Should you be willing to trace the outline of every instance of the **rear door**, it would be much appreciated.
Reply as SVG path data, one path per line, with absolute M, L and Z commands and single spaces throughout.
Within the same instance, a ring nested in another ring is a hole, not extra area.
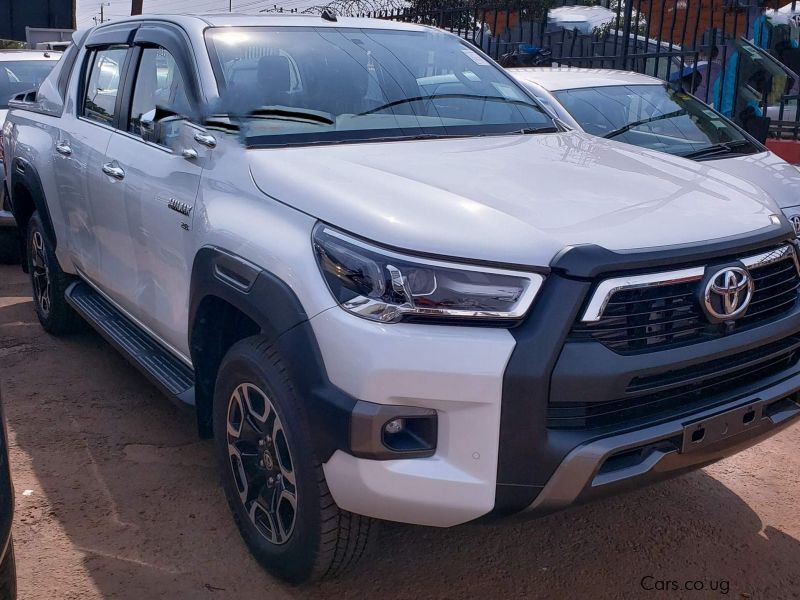
M 118 129 L 112 136 L 104 157 L 108 183 L 115 189 L 108 199 L 106 220 L 114 223 L 114 232 L 121 239 L 104 242 L 100 250 L 103 283 L 114 301 L 159 338 L 162 343 L 184 358 L 189 354 L 187 337 L 189 286 L 194 246 L 191 232 L 193 208 L 198 191 L 203 163 L 208 159 L 209 149 L 194 140 L 195 128 L 181 115 L 188 115 L 197 104 L 197 78 L 187 41 L 178 30 L 162 26 L 141 26 L 136 36 L 131 64 L 124 86 L 125 100 Z M 174 115 L 160 121 L 154 120 L 165 113 Z
M 96 282 L 100 274 L 99 246 L 107 232 L 98 226 L 96 209 L 104 206 L 104 190 L 100 176 L 106 149 L 111 138 L 118 111 L 117 104 L 121 74 L 129 54 L 129 46 L 111 43 L 88 48 L 84 51 L 80 69 L 70 82 L 72 93 L 77 100 L 73 110 L 67 109 L 59 122 L 59 129 L 53 141 L 53 166 L 64 222 L 68 230 L 67 244 L 73 262 L 90 281 Z

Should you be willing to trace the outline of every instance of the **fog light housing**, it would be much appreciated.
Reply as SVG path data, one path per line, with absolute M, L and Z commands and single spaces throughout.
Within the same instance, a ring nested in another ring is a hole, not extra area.
M 358 400 L 352 410 L 350 433 L 350 451 L 353 456 L 378 460 L 430 457 L 436 452 L 438 422 L 436 410 L 414 407 L 377 404 Z
M 422 416 L 414 416 L 390 420 L 383 428 L 383 445 L 389 449 L 398 452 L 407 452 L 431 450 L 435 447 L 436 425 L 435 415 L 426 415 Z

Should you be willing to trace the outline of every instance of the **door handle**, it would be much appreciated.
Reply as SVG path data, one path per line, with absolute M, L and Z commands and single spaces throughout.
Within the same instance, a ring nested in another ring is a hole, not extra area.
M 112 162 L 108 162 L 110 163 L 105 163 L 102 167 L 102 171 L 107 175 L 118 180 L 124 179 L 125 175 L 125 171 L 121 167 L 117 166 Z
M 198 153 L 195 149 L 191 148 L 186 148 L 182 150 L 182 157 L 188 160 L 193 160 L 198 158 Z
M 206 133 L 198 132 L 194 136 L 194 140 L 199 143 L 209 148 L 214 148 L 216 145 L 216 139 L 211 135 Z
M 71 156 L 72 152 L 71 148 L 66 142 L 60 141 L 55 146 L 57 152 L 62 155 L 67 156 Z

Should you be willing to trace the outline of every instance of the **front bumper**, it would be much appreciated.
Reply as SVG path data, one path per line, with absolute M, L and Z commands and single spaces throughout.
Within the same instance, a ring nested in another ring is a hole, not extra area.
M 353 435 L 350 431 L 349 448 L 340 448 L 322 465 L 329 488 L 338 505 L 351 512 L 388 520 L 435 526 L 452 526 L 475 519 L 491 511 L 494 507 L 497 472 L 503 374 L 514 347 L 514 338 L 504 329 L 410 324 L 385 325 L 368 321 L 335 307 L 313 318 L 311 324 L 331 383 L 352 398 L 382 406 L 403 407 L 408 406 L 435 410 L 438 418 L 438 439 L 434 456 L 406 459 L 378 460 L 353 456 Z
M 436 526 L 451 526 L 484 517 L 515 514 L 534 515 L 549 512 L 605 494 L 641 485 L 707 465 L 770 436 L 800 416 L 800 353 L 782 369 L 711 394 L 696 402 L 597 427 L 558 428 L 548 422 L 552 398 L 561 402 L 572 397 L 602 402 L 616 397 L 619 387 L 636 376 L 669 373 L 714 361 L 725 361 L 795 337 L 800 325 L 800 301 L 791 311 L 759 327 L 676 349 L 597 359 L 595 341 L 578 346 L 569 340 L 570 329 L 593 287 L 596 273 L 569 276 L 555 264 L 525 322 L 510 331 L 492 328 L 372 323 L 333 307 L 310 320 L 330 383 L 354 400 L 435 410 L 440 421 L 435 455 L 422 458 L 383 460 L 355 456 L 344 442 L 322 465 L 334 498 L 341 508 L 382 519 Z M 683 443 L 684 427 L 720 415 L 741 419 L 750 406 L 758 416 L 737 432 L 691 448 Z M 739 244 L 717 250 L 721 256 L 742 250 Z M 785 237 L 760 242 L 761 246 L 787 243 Z M 661 265 L 683 264 L 679 254 Z M 606 272 L 626 272 L 623 265 L 615 265 Z
M 732 455 L 769 437 L 798 419 L 800 412 L 800 373 L 765 390 L 712 409 L 651 427 L 593 441 L 575 448 L 566 457 L 533 502 L 526 510 L 530 513 L 541 514 L 551 512 L 604 495 L 615 493 L 680 474 L 709 464 Z M 705 433 L 706 439 L 692 442 L 691 434 L 700 428 L 709 430 Z M 724 431 L 733 431 L 735 427 L 742 428 L 726 438 Z M 751 420 L 743 422 L 752 412 Z

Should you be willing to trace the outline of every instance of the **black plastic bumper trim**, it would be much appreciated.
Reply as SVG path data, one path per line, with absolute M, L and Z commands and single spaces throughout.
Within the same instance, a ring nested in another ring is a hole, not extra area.
M 625 251 L 613 251 L 597 245 L 590 244 L 567 247 L 559 253 L 551 263 L 551 268 L 569 277 L 584 278 L 593 278 L 605 273 L 623 271 L 654 270 L 688 264 L 696 264 L 719 258 L 745 254 L 750 251 L 762 249 L 788 242 L 797 244 L 794 230 L 785 217 L 779 216 L 780 224 L 767 227 L 755 233 L 675 246 L 665 246 L 654 249 L 644 249 Z

